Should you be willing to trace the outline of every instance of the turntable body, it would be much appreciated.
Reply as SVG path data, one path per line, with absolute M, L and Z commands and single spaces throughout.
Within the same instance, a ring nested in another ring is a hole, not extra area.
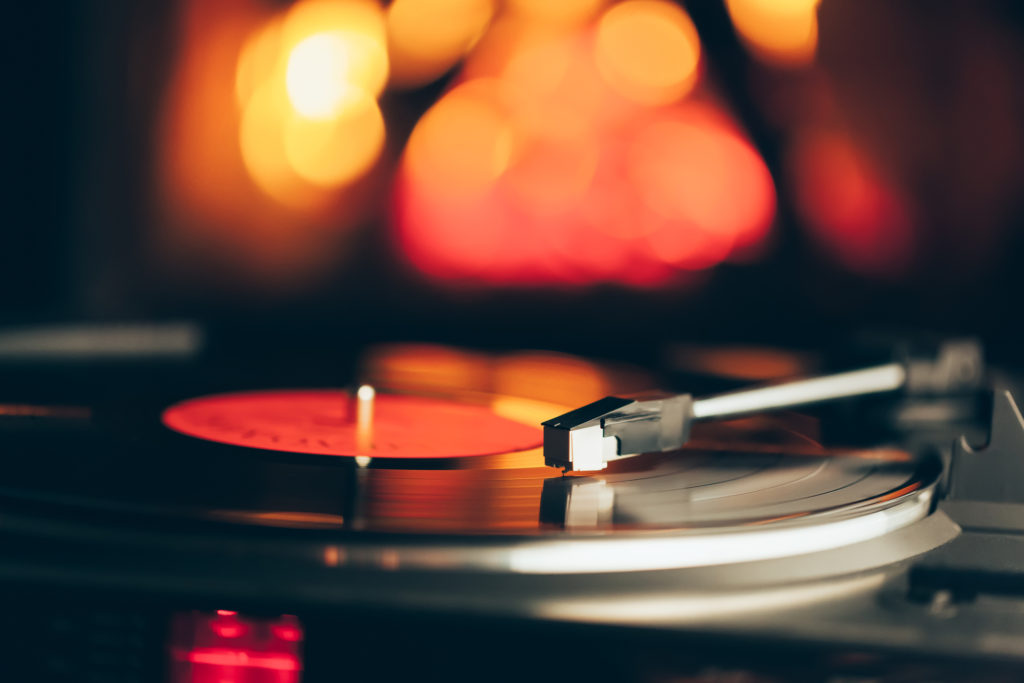
M 448 386 L 407 371 L 421 355 L 392 351 L 364 363 L 359 379 L 378 386 L 377 415 L 387 427 L 379 440 L 360 441 L 345 391 L 336 389 L 166 396 L 99 401 L 83 410 L 9 410 L 2 434 L 6 471 L 0 494 L 4 554 L 0 561 L 0 589 L 12 605 L 3 636 L 28 653 L 53 652 L 53 665 L 119 674 L 122 680 L 149 680 L 158 669 L 179 680 L 197 680 L 205 666 L 256 673 L 260 661 L 283 680 L 336 680 L 338 676 L 403 678 L 424 670 L 453 679 L 472 679 L 486 665 L 496 680 L 553 679 L 584 673 L 636 680 L 713 680 L 722 671 L 769 680 L 845 675 L 905 676 L 908 671 L 955 678 L 985 670 L 995 681 L 1024 666 L 1024 616 L 1013 500 L 990 500 L 966 451 L 951 455 L 910 442 L 840 447 L 823 445 L 814 420 L 792 414 L 697 426 L 686 448 L 613 462 L 602 472 L 565 474 L 544 465 L 538 415 L 555 415 L 566 406 L 528 383 L 518 394 L 495 392 L 502 359 L 489 359 L 471 386 Z M 249 643 L 244 667 L 222 642 L 209 643 L 209 628 L 229 618 L 251 633 L 303 633 L 301 640 Z M 351 453 L 337 443 L 288 440 L 297 420 L 311 420 L 355 444 Z M 1013 406 L 1004 406 L 988 454 L 1016 457 Z M 505 426 L 480 443 L 467 427 L 446 451 L 444 416 Z M 326 405 L 327 416 L 267 409 L 303 398 Z M 96 644 L 72 650 L 54 645 L 58 623 L 72 641 Z M 969 478 L 949 479 L 948 458 L 956 455 Z M 245 436 L 253 414 L 261 415 L 262 433 Z M 561 385 L 549 356 L 540 374 Z M 592 386 L 595 395 L 615 388 L 613 382 Z M 996 556 L 988 574 L 977 563 Z

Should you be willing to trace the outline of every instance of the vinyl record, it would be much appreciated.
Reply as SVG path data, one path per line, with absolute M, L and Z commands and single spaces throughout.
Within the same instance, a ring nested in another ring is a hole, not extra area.
M 503 360 L 417 349 L 412 353 L 392 351 L 365 364 L 379 389 L 294 389 L 240 392 L 187 398 L 152 396 L 80 406 L 12 406 L 0 424 L 7 454 L 5 475 L 0 485 L 0 509 L 12 524 L 53 521 L 77 538 L 86 524 L 108 539 L 127 532 L 150 540 L 172 533 L 174 544 L 204 542 L 205 534 L 267 535 L 278 550 L 317 539 L 309 549 L 326 562 L 456 569 L 579 572 L 677 567 L 754 560 L 825 549 L 882 535 L 927 516 L 938 470 L 933 463 L 894 449 L 842 449 L 819 444 L 813 420 L 792 414 L 696 426 L 686 448 L 615 461 L 600 473 L 564 473 L 543 465 L 541 421 L 568 409 L 567 400 L 618 391 L 618 385 L 588 364 L 558 356 L 523 355 Z
M 828 450 L 781 419 L 750 419 L 723 425 L 699 425 L 688 448 L 618 461 L 601 473 L 567 476 L 542 464 L 540 428 L 495 415 L 485 407 L 444 399 L 397 395 L 378 396 L 382 436 L 360 449 L 342 391 L 259 392 L 194 399 L 142 417 L 142 429 L 117 429 L 118 421 L 91 417 L 89 430 L 9 435 L 9 464 L 0 494 L 6 499 L 174 519 L 364 531 L 529 534 L 577 532 L 587 530 L 667 530 L 763 525 L 880 505 L 930 485 L 929 471 L 900 450 Z M 250 441 L 263 448 L 239 445 Z

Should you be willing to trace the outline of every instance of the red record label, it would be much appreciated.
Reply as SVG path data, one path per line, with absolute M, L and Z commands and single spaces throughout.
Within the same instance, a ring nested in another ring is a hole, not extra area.
M 217 395 L 187 400 L 165 410 L 161 418 L 166 427 L 186 435 L 230 445 L 308 454 L 397 458 L 449 458 L 490 455 L 528 450 L 542 446 L 541 429 L 497 416 L 486 407 L 438 399 L 382 394 L 373 399 L 372 409 L 359 418 L 355 400 L 349 393 L 339 390 L 281 390 Z

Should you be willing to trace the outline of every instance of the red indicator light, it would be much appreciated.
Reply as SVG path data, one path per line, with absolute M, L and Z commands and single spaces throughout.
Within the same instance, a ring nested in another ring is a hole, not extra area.
M 292 643 L 302 640 L 302 629 L 291 624 L 276 624 L 269 629 L 274 636 Z
M 249 617 L 230 610 L 218 610 L 214 613 L 194 611 L 176 614 L 173 620 L 169 645 L 170 683 L 300 683 L 302 667 L 301 642 L 303 638 L 302 622 L 290 614 L 272 618 Z
M 223 638 L 237 638 L 244 634 L 247 630 L 245 625 L 235 620 L 228 621 L 224 620 L 219 620 L 212 623 L 211 627 L 216 634 Z
M 196 664 L 204 664 L 225 667 L 234 667 L 257 668 L 278 671 L 298 671 L 300 666 L 296 655 L 277 653 L 264 653 L 242 649 L 237 650 L 209 648 L 210 649 L 195 650 L 185 653 L 185 661 Z

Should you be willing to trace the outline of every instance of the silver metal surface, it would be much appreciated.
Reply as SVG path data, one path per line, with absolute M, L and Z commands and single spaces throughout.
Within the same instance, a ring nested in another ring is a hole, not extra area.
M 570 430 L 544 426 L 544 437 L 545 461 L 551 466 L 561 466 L 580 471 L 597 471 L 607 467 L 608 462 L 617 458 L 617 440 L 613 437 L 605 437 L 600 423 L 586 428 Z
M 784 383 L 779 385 L 737 391 L 695 400 L 693 404 L 693 418 L 697 420 L 714 419 L 723 419 L 800 406 L 838 399 L 898 390 L 903 386 L 907 375 L 905 367 L 900 363 L 891 363 L 885 365 L 837 374 Z
M 564 525 L 566 529 L 572 529 L 579 528 L 587 530 L 609 525 L 613 519 L 615 496 L 615 489 L 602 479 L 595 480 L 588 479 L 579 485 L 571 487 L 566 497 L 564 511 Z
M 609 461 L 648 452 L 676 450 L 688 442 L 691 425 L 696 421 L 733 418 L 847 398 L 895 391 L 906 387 L 909 372 L 903 363 L 894 363 L 842 373 L 788 382 L 777 385 L 740 390 L 699 399 L 684 394 L 662 399 L 644 401 L 607 397 L 544 422 L 544 456 L 547 465 L 574 471 L 598 471 L 604 469 Z
M 419 570 L 452 570 L 544 575 L 609 573 L 664 570 L 727 565 L 796 556 L 839 548 L 881 537 L 925 518 L 929 511 L 934 489 L 929 487 L 911 493 L 889 505 L 854 514 L 825 514 L 814 521 L 697 532 L 683 530 L 664 533 L 614 533 L 606 535 L 554 537 L 533 540 L 509 539 L 504 542 L 492 537 L 472 545 L 404 545 L 400 544 L 339 546 L 337 566 Z
M 889 476 L 871 465 L 858 477 L 858 459 L 827 458 L 824 467 L 855 468 L 838 479 L 816 475 L 791 477 L 790 484 L 763 475 L 776 473 L 778 466 L 724 479 L 714 468 L 698 467 L 681 472 L 677 480 L 689 480 L 691 493 L 647 471 L 650 481 L 643 491 L 630 491 L 646 474 L 638 471 L 635 478 L 617 480 L 610 474 L 608 486 L 580 487 L 584 505 L 579 514 L 569 509 L 574 527 L 561 530 L 540 527 L 534 534 L 456 534 L 354 532 L 327 541 L 316 550 L 300 534 L 291 538 L 220 534 L 160 533 L 131 526 L 91 525 L 84 521 L 4 515 L 6 529 L 53 539 L 69 532 L 75 543 L 114 543 L 121 547 L 202 548 L 231 555 L 233 545 L 244 544 L 251 563 L 284 562 L 294 554 L 329 567 L 378 572 L 459 572 L 465 574 L 523 576 L 593 575 L 688 569 L 718 573 L 751 562 L 771 561 L 836 550 L 887 536 L 930 517 L 938 473 L 921 478 L 909 471 Z M 601 525 L 610 505 L 612 515 L 618 517 L 621 497 L 626 515 L 624 527 Z M 656 515 L 655 526 L 646 526 L 634 514 L 645 509 Z M 585 508 L 596 525 L 587 529 L 582 513 Z M 893 492 L 913 486 L 920 487 L 892 499 Z M 762 495 L 778 500 L 779 508 L 757 498 Z M 669 518 L 659 513 L 665 501 L 676 501 L 665 510 Z M 706 491 L 712 496 L 701 499 L 694 494 Z M 574 487 L 566 504 L 578 493 Z M 823 491 L 831 485 L 837 492 Z
M 184 322 L 148 324 L 91 324 L 25 328 L 0 330 L 0 361 L 11 360 L 21 361 L 38 360 L 107 360 L 169 358 L 188 358 L 200 352 L 203 346 L 203 332 L 197 325 Z

